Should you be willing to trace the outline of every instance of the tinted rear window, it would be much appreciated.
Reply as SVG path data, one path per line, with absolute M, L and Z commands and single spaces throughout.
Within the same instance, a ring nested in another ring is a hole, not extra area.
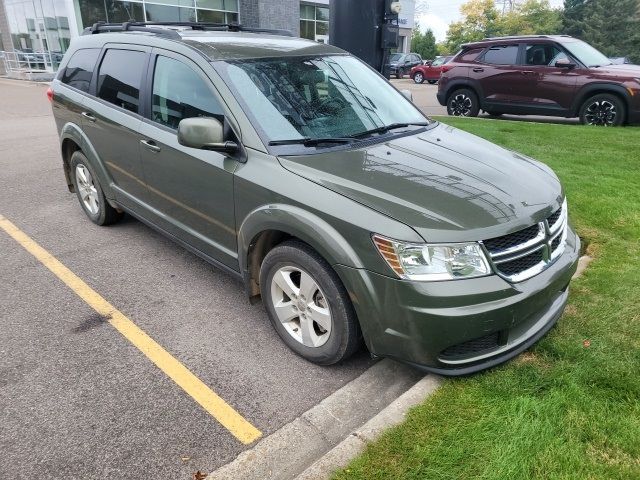
M 478 56 L 484 49 L 482 48 L 474 48 L 461 53 L 458 59 L 459 62 L 471 62 L 476 60 Z
M 492 47 L 484 54 L 484 62 L 486 63 L 498 65 L 513 65 L 517 64 L 518 51 L 519 49 L 518 45 L 501 45 Z
M 98 79 L 98 97 L 127 110 L 138 113 L 139 101 L 139 93 L 143 69 L 145 65 L 146 53 L 138 51 L 110 49 L 105 54 L 100 67 Z
M 97 61 L 100 49 L 82 49 L 75 52 L 69 61 L 60 78 L 61 82 L 78 89 L 84 92 L 88 92 L 94 68 Z

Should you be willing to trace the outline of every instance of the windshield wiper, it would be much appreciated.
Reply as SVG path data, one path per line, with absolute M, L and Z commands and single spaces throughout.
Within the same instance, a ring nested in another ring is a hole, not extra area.
M 271 146 L 290 145 L 301 144 L 305 146 L 316 146 L 322 144 L 329 144 L 333 143 L 337 144 L 352 143 L 357 140 L 353 138 L 347 137 L 337 137 L 317 138 L 306 137 L 302 138 L 283 140 L 278 140 L 270 141 L 268 145 Z
M 385 133 L 391 130 L 399 128 L 403 128 L 411 126 L 427 126 L 431 124 L 427 122 L 411 122 L 409 123 L 394 123 L 362 132 L 349 137 L 353 138 L 357 138 L 374 134 L 378 133 L 379 134 Z

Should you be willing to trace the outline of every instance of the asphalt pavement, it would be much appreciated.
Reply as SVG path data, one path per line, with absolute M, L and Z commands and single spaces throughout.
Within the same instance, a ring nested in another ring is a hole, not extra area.
M 44 85 L 0 79 L 0 214 L 46 250 L 156 342 L 266 437 L 363 373 L 373 363 L 365 350 L 344 364 L 328 368 L 312 365 L 289 351 L 274 332 L 261 305 L 250 305 L 239 282 L 130 217 L 112 227 L 99 227 L 90 223 L 64 182 L 57 135 Z M 0 229 L 0 479 L 91 479 L 192 478 L 195 471 L 210 472 L 230 461 L 247 448 L 137 348 L 14 239 Z

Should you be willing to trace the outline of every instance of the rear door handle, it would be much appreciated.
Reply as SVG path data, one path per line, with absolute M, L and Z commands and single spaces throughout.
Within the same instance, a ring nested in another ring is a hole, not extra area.
M 90 112 L 85 111 L 81 113 L 81 115 L 91 122 L 95 122 L 96 121 L 96 117 Z
M 145 147 L 151 151 L 155 152 L 159 152 L 162 150 L 161 149 L 154 141 L 150 140 L 140 140 L 140 143 L 145 146 Z
M 473 68 L 473 72 L 479 73 L 480 72 L 484 72 L 484 68 L 476 67 L 477 68 Z
M 532 75 L 536 72 L 532 71 L 522 71 L 520 72 L 524 75 Z

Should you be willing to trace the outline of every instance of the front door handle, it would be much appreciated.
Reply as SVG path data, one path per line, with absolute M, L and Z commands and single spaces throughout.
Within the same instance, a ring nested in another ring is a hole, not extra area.
M 480 72 L 484 72 L 484 68 L 478 67 L 474 68 L 473 67 L 473 72 L 479 73 Z
M 91 112 L 85 111 L 81 113 L 81 115 L 91 122 L 95 122 L 96 120 L 96 118 Z
M 152 140 L 140 140 L 140 143 L 145 146 L 145 147 L 151 151 L 156 153 L 161 151 L 161 148 Z

